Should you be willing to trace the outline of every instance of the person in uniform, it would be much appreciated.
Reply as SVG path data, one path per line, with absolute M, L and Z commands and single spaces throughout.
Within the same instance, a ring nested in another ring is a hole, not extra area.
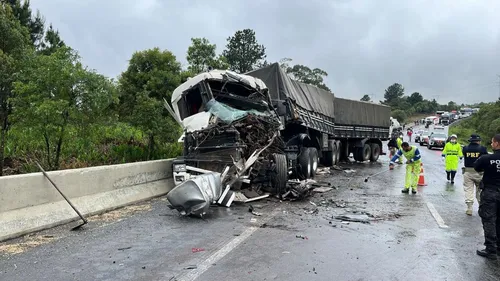
M 442 152 L 442 158 L 445 162 L 445 168 L 447 176 L 447 180 L 454 184 L 454 180 L 458 169 L 459 163 L 459 159 L 463 158 L 462 150 L 461 146 L 457 142 L 457 135 L 451 135 L 449 143 L 447 142 Z
M 403 142 L 401 146 L 402 148 L 398 150 L 395 156 L 391 160 L 390 165 L 390 169 L 394 168 L 395 162 L 399 159 L 400 161 L 403 155 L 406 159 L 406 171 L 405 186 L 402 190 L 403 193 L 409 193 L 409 189 L 411 188 L 413 194 L 417 193 L 417 188 L 418 180 L 420 173 L 421 159 L 421 155 L 419 149 L 415 146 L 410 146 L 408 142 Z
M 474 169 L 474 163 L 477 159 L 483 155 L 488 154 L 487 148 L 481 145 L 481 140 L 480 136 L 476 134 L 472 134 L 469 139 L 469 145 L 463 147 L 462 151 L 464 156 L 464 167 L 462 168 L 463 178 L 463 184 L 465 195 L 465 202 L 467 206 L 466 214 L 472 217 L 472 209 L 474 202 L 475 197 L 479 205 L 480 199 L 480 184 L 482 179 L 483 173 L 477 172 Z
M 390 159 L 394 156 L 398 149 L 397 138 L 397 134 L 393 134 L 391 138 L 388 143 L 388 148 L 390 153 L 389 154 L 389 159 Z
M 483 187 L 480 194 L 479 215 L 482 221 L 485 239 L 484 245 L 485 249 L 476 251 L 477 254 L 486 258 L 496 260 L 498 255 L 500 255 L 500 171 L 500 134 L 496 134 L 492 139 L 492 143 L 491 145 L 494 153 L 481 156 L 474 164 L 475 171 L 480 172 L 484 172 L 482 179 Z

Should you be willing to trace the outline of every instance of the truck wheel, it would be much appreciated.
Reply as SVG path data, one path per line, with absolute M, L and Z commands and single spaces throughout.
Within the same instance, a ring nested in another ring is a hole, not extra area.
M 304 146 L 301 150 L 300 154 L 298 156 L 298 162 L 297 173 L 300 180 L 304 180 L 309 178 L 312 164 L 311 166 L 311 161 L 310 152 L 309 148 L 305 147 Z
M 311 164 L 310 177 L 313 178 L 315 177 L 318 165 L 318 152 L 316 148 L 314 147 L 310 147 L 312 148 L 309 148 L 311 160 Z
M 363 148 L 357 147 L 355 147 L 353 153 L 353 157 L 355 161 L 362 162 L 363 160 Z
M 273 174 L 272 172 L 271 178 L 271 182 L 272 186 L 276 193 L 281 195 L 285 192 L 286 188 L 286 184 L 288 179 L 288 175 L 287 160 L 285 155 L 283 154 L 279 154 L 275 153 L 271 156 L 275 163 L 275 170 Z
M 335 165 L 338 165 L 341 160 L 342 144 L 340 141 L 336 141 L 337 153 L 336 151 L 335 160 Z
M 330 167 L 334 165 L 335 165 L 335 157 L 337 148 L 336 147 L 334 144 L 334 141 L 328 140 L 329 147 L 333 148 L 332 149 L 331 151 L 327 151 L 323 154 L 325 155 L 323 161 L 325 165 L 325 166 Z
M 362 161 L 369 161 L 371 156 L 371 149 L 370 144 L 365 144 L 363 147 Z
M 348 160 L 349 158 L 349 143 L 347 142 L 342 143 L 343 142 L 338 142 L 341 143 L 340 149 L 340 153 L 339 160 Z
M 378 144 L 374 143 L 372 145 L 371 143 L 371 148 L 370 161 L 372 162 L 376 162 L 378 159 L 380 155 L 380 146 Z

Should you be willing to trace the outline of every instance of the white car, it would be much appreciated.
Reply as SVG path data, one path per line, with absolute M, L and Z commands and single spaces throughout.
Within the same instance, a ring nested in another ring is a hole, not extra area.
M 445 145 L 448 138 L 449 137 L 445 134 L 440 132 L 435 132 L 434 134 L 433 132 L 429 138 L 428 149 L 431 149 L 435 147 L 444 148 Z

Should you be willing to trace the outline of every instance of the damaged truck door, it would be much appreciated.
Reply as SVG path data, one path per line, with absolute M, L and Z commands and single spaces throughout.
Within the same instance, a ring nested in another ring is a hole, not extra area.
M 389 139 L 390 123 L 390 107 L 371 103 L 337 98 L 331 92 L 303 83 L 292 80 L 276 63 L 244 74 L 239 74 L 224 70 L 213 70 L 194 76 L 173 91 L 170 111 L 185 130 L 180 140 L 184 144 L 183 155 L 175 160 L 173 164 L 174 181 L 178 189 L 185 185 L 180 184 L 207 171 L 212 171 L 219 174 L 228 169 L 220 185 L 249 197 L 258 197 L 264 192 L 280 195 L 286 193 L 288 179 L 296 178 L 303 180 L 314 177 L 319 163 L 328 166 L 336 165 L 340 160 L 348 158 L 352 152 L 355 161 L 376 161 L 382 153 L 382 141 Z

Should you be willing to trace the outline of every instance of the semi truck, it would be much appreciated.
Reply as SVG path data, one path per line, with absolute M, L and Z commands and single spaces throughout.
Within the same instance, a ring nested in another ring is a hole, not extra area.
M 165 106 L 184 129 L 184 135 L 179 139 L 184 145 L 183 155 L 173 162 L 173 175 L 175 183 L 178 184 L 203 171 L 207 170 L 236 176 L 241 180 L 230 182 L 241 190 L 241 184 L 259 185 L 275 193 L 281 193 L 285 191 L 288 180 L 314 178 L 320 163 L 326 166 L 333 166 L 346 159 L 352 154 L 355 161 L 377 161 L 383 152 L 382 142 L 390 138 L 391 126 L 391 111 L 389 106 L 337 97 L 333 93 L 308 84 L 292 80 L 279 65 L 276 63 L 244 74 L 240 74 L 227 70 L 212 70 L 196 75 L 175 89 L 171 97 L 171 107 L 167 102 Z M 229 175 L 225 181 L 231 181 Z
M 440 120 L 440 124 L 444 125 L 442 126 L 447 126 L 451 124 L 452 121 L 450 113 L 446 112 L 442 114 L 441 113 Z

